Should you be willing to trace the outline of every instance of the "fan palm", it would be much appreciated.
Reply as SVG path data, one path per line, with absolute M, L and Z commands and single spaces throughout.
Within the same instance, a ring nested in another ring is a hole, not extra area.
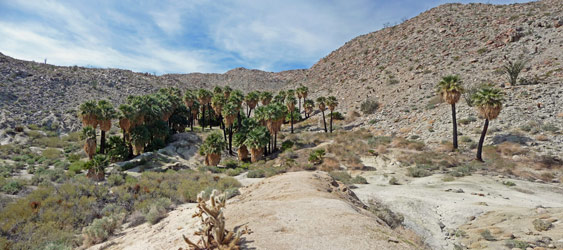
M 202 132 L 205 127 L 205 106 L 207 106 L 211 100 L 212 94 L 209 90 L 203 89 L 199 89 L 197 94 L 197 98 L 200 104 L 202 111 L 202 125 L 201 123 L 202 130 Z
M 255 162 L 261 159 L 263 152 L 263 148 L 267 146 L 270 140 L 270 136 L 266 128 L 262 126 L 258 126 L 251 130 L 247 135 L 247 137 L 243 144 L 247 146 L 246 147 L 250 149 L 251 157 L 251 162 Z
M 318 108 L 322 113 L 322 117 L 324 126 L 324 130 L 326 134 L 327 132 L 326 120 L 325 117 L 324 112 L 326 109 L 326 98 L 321 96 L 322 97 L 318 97 L 316 100 Z
M 87 176 L 86 174 L 87 177 L 96 181 L 100 181 L 104 180 L 105 174 L 105 168 L 109 165 L 110 159 L 110 158 L 104 155 L 97 155 L 94 157 L 84 166 L 88 169 Z
M 224 118 L 225 127 L 229 127 L 229 140 L 228 144 L 229 148 L 229 153 L 232 154 L 232 143 L 233 127 L 232 125 L 234 121 L 239 113 L 239 109 L 237 104 L 233 102 L 229 102 L 224 105 L 222 112 L 222 115 Z
M 450 75 L 442 78 L 442 79 L 438 84 L 437 91 L 438 95 L 440 95 L 442 100 L 443 100 L 451 105 L 452 112 L 453 128 L 453 150 L 456 150 L 458 147 L 457 132 L 456 111 L 456 107 L 455 105 L 459 100 L 464 90 L 461 84 L 461 81 L 457 75 Z
M 232 88 L 228 86 L 225 86 L 223 89 L 223 93 L 226 99 L 228 99 L 229 98 L 232 91 Z
M 142 126 L 137 126 L 132 129 L 131 132 L 131 140 L 133 147 L 134 151 L 134 155 L 138 155 L 143 153 L 146 145 L 150 140 L 151 135 L 149 131 L 145 125 L 140 125 Z
M 260 98 L 259 93 L 256 91 L 252 91 L 248 93 L 245 98 L 245 102 L 248 108 L 247 117 L 250 117 L 252 111 L 256 106 Z
M 296 89 L 296 95 L 297 93 L 299 103 L 298 108 L 298 112 L 301 113 L 301 98 L 303 98 L 304 103 L 307 95 L 307 91 L 308 91 L 307 87 L 301 85 L 301 86 Z
M 192 117 L 191 118 L 190 128 L 193 133 L 193 126 L 195 122 L 197 119 L 197 117 L 199 110 L 200 105 L 198 101 L 197 100 L 193 102 L 191 106 L 190 111 Z
M 273 97 L 272 93 L 267 91 L 265 91 L 260 94 L 260 100 L 262 104 L 263 105 L 265 106 L 269 104 L 271 101 Z
M 221 87 L 217 86 L 215 86 L 212 91 L 214 95 L 223 94 L 223 89 Z
M 93 101 L 88 101 L 84 103 L 79 106 L 79 111 L 78 115 L 82 120 L 82 122 L 84 127 L 89 126 L 96 128 L 98 124 L 97 117 L 99 113 L 99 110 L 96 101 L 91 100 Z
M 290 118 L 291 128 L 291 133 L 294 133 L 293 125 L 294 121 L 293 111 L 295 110 L 295 106 L 297 102 L 296 97 L 293 95 L 288 95 L 285 101 L 287 108 L 289 111 L 291 119 Z
M 85 140 L 85 143 L 83 148 L 89 159 L 92 159 L 96 152 L 97 143 L 96 142 L 96 132 L 94 128 L 90 126 L 85 126 L 82 131 L 81 138 Z
M 313 100 L 307 99 L 309 100 L 305 100 L 303 105 L 305 112 L 306 118 L 308 118 L 314 110 L 315 105 Z
M 336 107 L 339 104 L 337 98 L 333 96 L 329 96 L 326 100 L 326 104 L 328 107 L 330 111 L 330 133 L 332 133 L 333 129 L 333 112 Z
M 209 166 L 217 166 L 221 159 L 221 152 L 225 146 L 225 142 L 221 134 L 214 132 L 209 135 L 205 140 L 201 147 L 200 146 L 199 153 L 205 157 L 205 164 Z
M 481 118 L 485 119 L 485 123 L 481 135 L 478 146 L 477 154 L 476 159 L 483 162 L 482 155 L 482 148 L 489 124 L 489 120 L 496 119 L 500 113 L 504 99 L 503 94 L 500 89 L 493 87 L 489 85 L 485 85 L 475 93 L 472 97 L 472 101 L 478 111 Z
M 98 103 L 99 114 L 98 119 L 98 123 L 100 124 L 101 136 L 100 151 L 103 155 L 105 153 L 106 143 L 105 134 L 110 130 L 112 125 L 111 120 L 117 118 L 117 113 L 113 106 L 109 101 L 105 100 L 100 100 Z

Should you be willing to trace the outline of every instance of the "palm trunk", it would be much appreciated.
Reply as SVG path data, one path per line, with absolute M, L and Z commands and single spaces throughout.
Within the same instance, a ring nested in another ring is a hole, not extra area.
M 477 160 L 483 162 L 482 155 L 482 149 L 484 141 L 487 131 L 489 123 L 489 120 L 487 119 L 485 119 L 485 122 L 481 136 L 479 141 L 477 153 L 477 157 L 476 155 Z
M 275 133 L 274 134 L 273 149 L 273 151 L 276 151 L 277 139 L 277 132 Z
M 209 129 L 212 130 L 212 126 L 211 117 L 213 114 L 212 115 L 210 111 L 209 124 Z M 212 109 L 210 104 L 208 104 L 208 110 L 210 110 L 211 112 Z
M 226 127 L 224 123 L 222 119 L 221 121 L 221 125 L 223 132 L 225 142 L 226 140 L 227 142 Z
M 294 120 L 293 113 L 294 112 L 290 111 L 291 121 L 291 132 L 293 135 L 294 131 L 293 124 Z
M 300 118 L 301 116 L 300 117 L 301 111 L 301 98 L 298 98 L 298 103 L 299 101 L 298 108 L 298 112 Z
M 453 128 L 453 149 L 454 151 L 458 149 L 457 127 L 456 116 L 456 112 L 455 103 L 451 105 L 452 109 Z
M 330 133 L 334 132 L 333 131 L 333 125 L 332 127 L 333 123 L 333 113 L 331 109 L 330 114 Z
M 322 116 L 323 120 L 324 128 L 325 133 L 327 133 L 327 128 L 326 121 L 324 113 L 324 110 L 322 110 Z
M 248 113 L 247 117 L 249 118 L 251 114 L 252 109 L 251 107 L 248 111 Z
M 203 131 L 205 127 L 205 105 L 202 105 L 202 123 L 201 121 L 202 125 L 201 123 L 202 131 Z
M 231 123 L 229 134 L 229 154 L 232 155 L 233 155 L 232 148 L 232 143 L 233 127 Z
M 100 153 L 103 154 L 105 153 L 105 143 L 106 145 L 105 136 L 105 131 L 103 130 L 101 130 L 101 134 L 100 149 Z

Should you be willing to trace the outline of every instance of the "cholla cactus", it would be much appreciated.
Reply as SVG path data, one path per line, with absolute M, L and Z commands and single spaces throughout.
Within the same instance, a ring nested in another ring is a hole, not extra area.
M 197 207 L 199 211 L 194 214 L 193 217 L 200 217 L 203 227 L 193 235 L 200 236 L 200 240 L 195 243 L 183 236 L 184 241 L 188 244 L 188 249 L 198 250 L 215 249 L 236 250 L 240 249 L 240 238 L 242 235 L 250 232 L 248 228 L 237 232 L 229 231 L 225 229 L 225 219 L 223 213 L 223 209 L 226 205 L 226 195 L 219 195 L 218 191 L 214 190 L 210 197 L 210 206 L 208 206 L 206 201 L 203 198 L 204 192 L 200 193 L 197 198 L 198 203 Z

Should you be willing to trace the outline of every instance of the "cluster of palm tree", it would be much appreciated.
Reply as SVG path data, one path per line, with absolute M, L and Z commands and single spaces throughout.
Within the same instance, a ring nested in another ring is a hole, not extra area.
M 307 98 L 309 89 L 303 85 L 294 90 L 280 91 L 275 95 L 271 92 L 251 91 L 245 95 L 240 91 L 227 87 L 216 87 L 211 90 L 203 89 L 188 90 L 183 93 L 175 88 L 160 89 L 157 93 L 139 96 L 129 96 L 124 104 L 115 109 L 111 103 L 105 100 L 84 102 L 79 108 L 79 114 L 84 126 L 83 134 L 86 140 L 84 149 L 91 160 L 96 153 L 104 154 L 108 152 L 106 145 L 106 133 L 112 128 L 112 120 L 117 120 L 123 135 L 121 139 L 128 151 L 126 159 L 150 150 L 154 150 L 164 146 L 171 133 L 184 131 L 189 126 L 192 132 L 197 121 L 203 132 L 207 126 L 210 130 L 217 125 L 223 133 L 214 133 L 206 139 L 206 144 L 200 148 L 200 153 L 206 155 L 206 164 L 216 165 L 220 159 L 220 150 L 227 150 L 233 156 L 233 141 L 240 160 L 247 159 L 249 153 L 253 162 L 277 150 L 277 138 L 283 124 L 287 122 L 291 125 L 290 131 L 294 134 L 294 123 L 303 120 L 302 113 L 309 119 L 315 108 L 315 102 Z M 323 122 L 327 131 L 324 112 L 327 106 L 331 110 L 330 131 L 332 133 L 332 113 L 339 103 L 334 96 L 317 98 L 319 112 L 323 112 Z M 100 149 L 97 148 L 96 128 L 100 125 Z M 245 104 L 246 110 L 242 109 Z
M 189 115 L 188 111 L 181 101 L 181 94 L 179 90 L 174 88 L 169 88 L 165 89 L 160 89 L 157 93 L 143 96 L 129 96 L 126 102 L 115 109 L 111 102 L 104 100 L 95 101 L 93 100 L 85 102 L 79 106 L 79 116 L 83 124 L 83 137 L 86 141 L 84 146 L 84 150 L 91 161 L 96 153 L 102 154 L 107 154 L 109 151 L 106 145 L 106 133 L 111 129 L 113 120 L 118 120 L 118 125 L 122 131 L 122 141 L 124 146 L 128 148 L 128 154 L 121 158 L 128 158 L 143 153 L 148 148 L 152 150 L 164 146 L 166 140 L 171 133 L 180 131 L 184 131 L 189 121 L 185 118 Z M 99 126 L 100 132 L 100 146 L 98 150 L 96 130 Z
M 490 85 L 483 85 L 473 93 L 470 98 L 473 105 L 477 109 L 480 118 L 485 119 L 485 121 L 478 145 L 476 159 L 482 162 L 482 148 L 490 120 L 496 119 L 500 113 L 504 99 L 501 90 Z M 442 100 L 451 105 L 453 125 L 453 150 L 457 150 L 458 146 L 457 134 L 456 107 L 455 105 L 459 100 L 464 91 L 460 78 L 456 75 L 449 75 L 442 78 L 437 87 L 437 93 L 441 96 Z

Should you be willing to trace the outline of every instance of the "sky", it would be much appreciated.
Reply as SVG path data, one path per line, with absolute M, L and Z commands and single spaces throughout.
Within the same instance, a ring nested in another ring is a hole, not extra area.
M 258 0 L 156 0 L 152 1 L 138 0 L 96 0 L 92 1 L 66 0 L 0 0 L 0 53 L 20 59 L 41 62 L 47 59 L 47 63 L 55 65 L 129 69 L 138 72 L 145 72 L 157 74 L 201 72 L 206 73 L 222 73 L 237 67 L 276 72 L 294 69 L 309 68 L 320 59 L 355 37 L 381 29 L 386 24 L 394 24 L 413 17 L 440 4 L 451 2 L 479 2 L 497 4 L 506 4 L 528 1 L 522 0 L 450 1 L 446 0 L 288 0 L 280 1 Z

